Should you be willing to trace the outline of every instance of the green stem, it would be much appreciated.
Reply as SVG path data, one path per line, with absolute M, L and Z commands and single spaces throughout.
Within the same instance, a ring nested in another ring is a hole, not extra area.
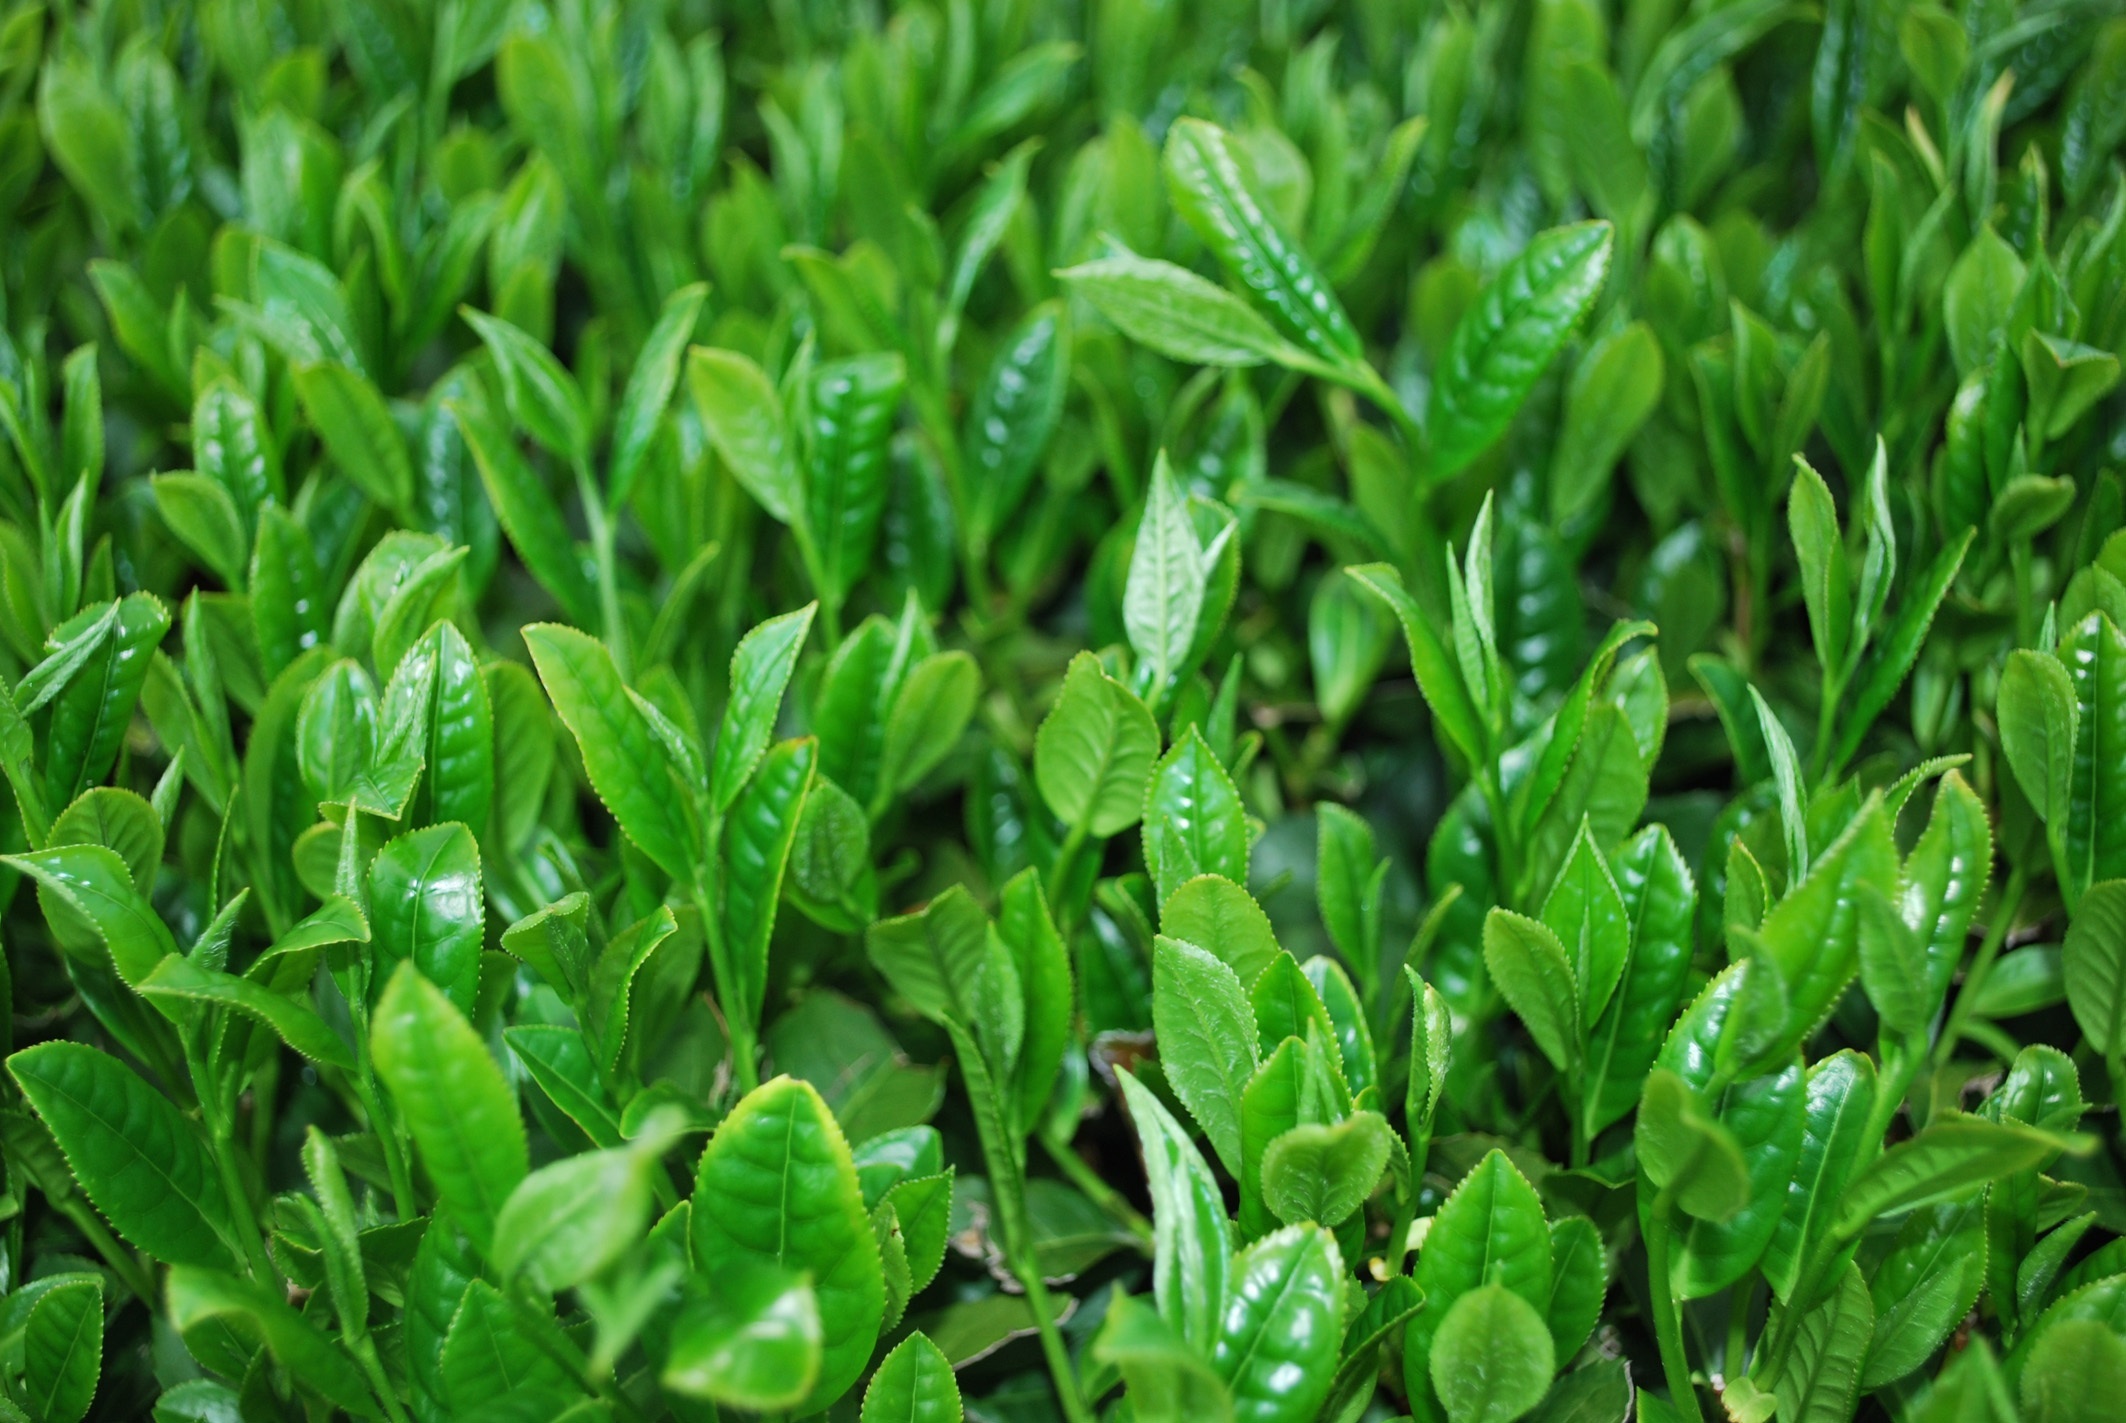
M 1775 1320 L 1769 1347 L 1759 1350 L 1757 1363 L 1764 1367 L 1752 1369 L 1753 1378 L 1762 1386 L 1769 1387 L 1784 1373 L 1793 1344 L 1797 1336 L 1802 1312 L 1794 1305 L 1804 1298 L 1803 1289 L 1807 1287 L 1807 1267 L 1814 1262 L 1805 1260 L 1803 1284 L 1794 1291 L 1790 1301 L 1774 1310 Z
M 1041 1131 L 1039 1139 L 1050 1158 L 1077 1188 L 1138 1241 L 1141 1248 L 1149 1250 L 1154 1243 L 1151 1223 L 1086 1162 L 1071 1142 L 1052 1132 Z
M 975 516 L 972 495 L 964 482 L 958 437 L 944 399 L 932 378 L 927 377 L 910 383 L 910 396 L 918 421 L 936 455 L 956 524 L 964 536 L 958 540 L 962 579 L 978 621 L 985 621 L 991 616 L 994 591 L 987 566 L 988 550 L 986 536 L 977 538 L 974 531 Z
M 734 1082 L 742 1096 L 759 1086 L 757 1060 L 758 1024 L 743 1013 L 740 993 L 729 965 L 719 907 L 720 898 L 714 888 L 715 869 L 720 863 L 722 818 L 711 815 L 702 862 L 696 866 L 693 892 L 701 917 L 718 1012 L 722 1018 L 732 1060 Z
M 1389 1271 L 1391 1275 L 1402 1273 L 1409 1252 L 1408 1241 L 1415 1218 L 1430 1148 L 1430 1126 L 1421 1134 L 1414 1130 L 1410 1131 L 1410 1178 L 1407 1190 L 1398 1201 L 1387 1243 Z
M 374 1394 L 382 1405 L 391 1423 L 407 1423 L 408 1416 L 386 1374 L 371 1339 L 366 1333 L 345 1342 L 361 1368 Z
M 601 620 L 605 639 L 623 682 L 631 679 L 631 663 L 627 634 L 618 599 L 614 529 L 588 466 L 577 460 L 574 472 L 591 540 L 596 567 Z
M 1673 1407 L 1682 1423 L 1703 1423 L 1699 1402 L 1691 1377 L 1683 1340 L 1680 1310 L 1674 1298 L 1671 1279 L 1670 1242 L 1673 1211 L 1672 1186 L 1657 1193 L 1645 1242 L 1648 1260 L 1649 1284 L 1658 1348 Z
M 396 1121 L 384 1107 L 365 1053 L 357 1089 L 378 1139 L 393 1193 L 394 1208 L 401 1221 L 410 1222 L 419 1218 L 418 1203 Z
M 1729 1295 L 1730 1309 L 1726 1342 L 1723 1352 L 1721 1369 L 1724 1380 L 1732 1380 L 1742 1376 L 1746 1367 L 1747 1341 L 1747 1326 L 1755 1289 L 1754 1279 L 1746 1277 Z
M 233 1226 L 241 1238 L 249 1266 L 255 1278 L 277 1289 L 283 1283 L 264 1245 L 261 1230 L 236 1159 L 233 1140 L 224 1123 L 216 1122 L 210 1133 L 211 1151 L 234 1217 Z
M 1085 812 L 1071 828 L 1052 866 L 1046 888 L 1048 901 L 1060 920 L 1067 918 L 1063 901 L 1063 891 L 1067 886 L 1075 860 L 1090 834 L 1091 808 L 1089 804 Z
M 971 538 L 964 545 L 962 551 L 962 574 L 967 587 L 969 603 L 973 606 L 977 619 L 987 625 L 995 611 L 995 588 L 989 572 L 989 551 L 986 539 L 978 542 Z
M 280 1057 L 271 1057 L 254 1073 L 252 1079 L 252 1111 L 248 1149 L 254 1162 L 264 1162 L 269 1159 L 277 1119 L 276 1104 L 280 1071 Z
M 741 1096 L 751 1093 L 759 1086 L 757 1034 L 754 1025 L 730 1014 L 731 1003 L 726 999 L 724 1006 L 726 1011 L 735 1082 Z
M 1978 996 L 2016 918 L 2027 885 L 2027 871 L 2018 864 L 2011 871 L 1986 936 L 1969 970 L 1935 1047 L 1933 1060 L 1937 1068 L 1950 1061 Z
M 1498 862 L 1498 886 L 1510 907 L 1520 908 L 1520 887 L 1518 881 L 1522 869 L 1520 850 L 1511 822 L 1510 806 L 1498 774 L 1496 760 L 1491 760 L 1477 770 L 1479 787 L 1492 821 L 1493 842 Z
M 186 1063 L 217 1171 L 233 1217 L 232 1223 L 250 1271 L 257 1280 L 277 1288 L 283 1283 L 265 1247 L 249 1192 L 238 1163 L 230 1115 L 224 1106 L 210 1063 L 188 1039 L 184 1046 Z
M 2029 646 L 2035 642 L 2039 619 L 2033 603 L 2034 590 L 2031 549 L 2027 538 L 2010 545 L 2009 556 L 2016 599 L 2016 621 L 2018 645 Z
M 1815 738 L 1810 753 L 1811 780 L 1818 783 L 1836 774 L 1840 768 L 1829 764 L 1829 759 L 1834 743 L 1836 714 L 1842 695 L 1844 679 L 1827 667 L 1822 670 L 1819 712 Z
M 1008 1123 L 991 1070 L 971 1031 L 952 1016 L 944 1020 L 974 1113 L 979 1143 L 989 1174 L 998 1230 L 1007 1263 L 1021 1284 L 1034 1319 L 1065 1423 L 1094 1423 L 1094 1416 L 1086 1403 L 1076 1369 L 1055 1322 L 1053 1303 L 1041 1274 L 1025 1201 L 1025 1136 Z
M 1354 373 L 1349 384 L 1388 416 L 1406 443 L 1414 472 L 1422 479 L 1426 445 L 1424 433 L 1392 388 L 1370 365 L 1365 365 L 1361 374 Z
M 1026 1292 L 1026 1297 L 1034 1315 L 1044 1355 L 1056 1389 L 1059 1404 L 1067 1423 L 1094 1423 L 1094 1416 L 1084 1400 L 1073 1363 L 1055 1321 L 1052 1300 L 1037 1268 L 1014 1258 L 1012 1266 Z
M 819 596 L 819 616 L 825 643 L 825 651 L 830 658 L 839 648 L 843 639 L 842 599 L 821 589 Z
M 1924 1055 L 1912 1052 L 1899 1042 L 1885 1040 L 1878 1043 L 1879 1077 L 1870 1115 L 1858 1148 L 1859 1156 L 1849 1174 L 1849 1178 L 1865 1168 L 1880 1152 L 1883 1140 L 1896 1113 L 1905 1100 Z
M 370 1049 L 369 1021 L 365 994 L 351 995 L 350 1006 L 356 1030 L 356 1092 L 372 1132 L 377 1138 L 392 1188 L 394 1207 L 400 1221 L 411 1222 L 419 1217 L 418 1201 L 413 1188 L 409 1164 L 395 1116 L 388 1112 L 378 1091 Z
M 1774 1313 L 1776 1317 L 1770 1348 L 1760 1351 L 1760 1361 L 1769 1367 L 1751 1370 L 1760 1384 L 1769 1387 L 1784 1375 L 1804 1317 L 1825 1297 L 1820 1284 L 1851 1243 L 1851 1236 L 1834 1229 L 1807 1246 L 1794 1289 Z M 1864 1152 L 1851 1169 L 1856 1177 L 1874 1157 L 1866 1152 L 1869 1143 L 1863 1143 Z

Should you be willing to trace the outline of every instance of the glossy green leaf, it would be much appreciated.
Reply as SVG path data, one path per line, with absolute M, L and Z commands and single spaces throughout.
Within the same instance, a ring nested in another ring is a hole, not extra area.
M 80 1044 L 54 1041 L 18 1052 L 8 1060 L 9 1070 L 51 1132 L 81 1188 L 121 1236 L 165 1262 L 211 1268 L 225 1266 L 235 1254 L 239 1240 L 228 1200 L 205 1144 L 179 1110 L 115 1057 Z
M 52 700 L 44 746 L 46 796 L 51 806 L 66 806 L 90 786 L 101 783 L 115 764 L 149 671 L 152 655 L 170 626 L 168 609 L 150 593 L 133 593 L 119 599 L 111 632 L 91 649 Z M 94 619 L 96 610 L 88 610 L 53 631 L 54 642 L 63 642 L 68 633 Z
M 1040 462 L 1054 438 L 1063 413 L 1071 369 L 1071 330 L 1066 309 L 1060 303 L 1045 303 L 1032 309 L 1008 332 L 973 396 L 962 444 L 970 479 L 969 537 L 975 547 L 982 549 L 1024 502 Z
M 1630 954 L 1611 1001 L 1588 1033 L 1587 1067 L 1589 1086 L 1582 1096 L 1585 1130 L 1589 1138 L 1622 1118 L 1637 1101 L 1639 1089 L 1657 1054 L 1666 1025 L 1674 1016 L 1690 965 L 1695 894 L 1691 875 L 1671 837 L 1662 827 L 1648 827 L 1619 850 L 1615 862 L 1615 877 L 1629 922 Z
M 1906 1035 L 1923 1029 L 1932 1008 L 1926 997 L 1928 974 L 1924 955 L 1917 939 L 1895 905 L 1870 886 L 1860 893 L 1857 944 L 1861 982 L 1886 1031 Z
M 710 1294 L 689 1303 L 674 1325 L 670 1354 L 660 1381 L 668 1392 L 734 1407 L 767 1410 L 789 1407 L 811 1390 L 820 1366 L 821 1338 L 818 1306 L 807 1283 L 784 1272 L 767 1269 L 725 1275 Z
M 688 383 L 703 424 L 721 459 L 734 477 L 771 516 L 788 526 L 805 517 L 804 483 L 781 399 L 759 366 L 738 352 L 698 347 L 689 352 L 687 364 Z
M 983 977 L 989 972 L 988 917 L 963 888 L 956 885 L 932 901 L 921 913 L 880 921 L 867 932 L 868 955 L 897 993 L 926 1018 L 939 1022 L 950 1019 L 969 1026 L 975 1021 Z
M 1143 825 L 1144 852 L 1160 902 L 1168 901 L 1185 882 L 1204 875 L 1215 875 L 1238 885 L 1247 882 L 1249 828 L 1237 787 L 1196 727 L 1191 726 L 1153 768 L 1146 794 Z
M 1779 1299 L 1792 1302 L 1810 1252 L 1826 1237 L 1859 1161 L 1872 1144 L 1866 1141 L 1866 1131 L 1875 1106 L 1877 1076 L 1872 1060 L 1846 1050 L 1815 1064 L 1808 1073 L 1803 1146 L 1787 1191 L 1786 1207 L 1768 1245 L 1762 1269 Z
M 473 1279 L 467 1284 L 442 1347 L 440 1367 L 446 1395 L 455 1409 L 466 1411 L 519 1391 L 537 1397 L 549 1414 L 577 1392 L 567 1369 L 549 1350 L 556 1342 L 550 1334 L 544 1342 L 531 1336 L 535 1315 L 515 1311 L 503 1295 L 487 1280 Z
M 860 1423 L 959 1423 L 962 1413 L 960 1392 L 952 1367 L 940 1349 L 918 1330 L 902 1341 L 881 1362 L 867 1386 L 860 1413 Z
M 1853 632 L 1852 579 L 1835 503 L 1821 476 L 1804 461 L 1797 460 L 1794 482 L 1789 493 L 1787 517 L 1789 536 L 1800 564 L 1802 590 L 1812 637 L 1820 664 L 1827 669 L 1842 670 L 1846 664 Z
M 445 403 L 476 465 L 496 518 L 523 562 L 574 622 L 595 624 L 599 618 L 597 593 L 555 500 L 541 476 L 516 446 L 513 432 L 484 401 L 458 400 Z
M 131 868 L 116 852 L 99 845 L 77 843 L 5 859 L 6 864 L 36 881 L 41 895 L 51 896 L 89 925 L 110 951 L 112 964 L 127 983 L 137 983 L 178 948 L 174 938 L 150 902 L 135 885 Z M 55 836 L 66 822 L 55 824 Z
M 1319 995 L 1291 954 L 1280 952 L 1248 992 L 1263 1052 L 1273 1052 L 1286 1038 L 1318 1039 L 1320 1048 L 1334 1057 L 1335 1027 Z M 1331 1065 L 1330 1070 L 1341 1085 L 1341 1072 Z
M 1266 1423 L 1302 1423 L 1313 1416 L 1328 1392 L 1341 1339 L 1344 1266 L 1333 1237 L 1319 1226 L 1293 1226 L 1277 1232 L 1253 1244 L 1234 1258 L 1230 1298 L 1211 1357 L 1212 1368 L 1230 1389 L 1236 1416 L 1259 1419 Z
M 1380 1086 L 1380 1065 L 1360 994 L 1340 965 L 1325 956 L 1314 956 L 1301 965 L 1301 971 L 1318 995 L 1330 1020 L 1344 1077 L 1355 1097 Z
M 739 1102 L 713 1135 L 697 1169 L 691 1250 L 697 1267 L 714 1278 L 721 1271 L 766 1267 L 809 1274 L 817 1301 L 821 1346 L 820 1372 L 805 1400 L 821 1406 L 840 1396 L 860 1375 L 872 1352 L 885 1306 L 878 1251 L 845 1139 L 818 1093 L 808 1084 L 785 1076 L 765 1084 Z
M 1869 729 L 1894 698 L 1919 657 L 1934 621 L 1975 537 L 1975 530 L 1953 535 L 1900 601 L 1900 609 L 1860 667 L 1859 688 L 1842 723 L 1832 757 L 1833 764 L 1843 765 L 1855 754 Z
M 368 899 L 378 978 L 388 977 L 400 963 L 412 963 L 428 983 L 440 989 L 461 1015 L 471 1016 L 478 986 L 485 920 L 478 846 L 464 825 L 451 822 L 397 837 L 384 846 L 370 867 Z
M 1158 727 L 1140 699 L 1105 673 L 1092 655 L 1083 652 L 1073 659 L 1054 705 L 1036 733 L 1034 776 L 1048 807 L 1067 824 L 1084 825 L 1092 834 L 1106 836 L 1127 828 L 1142 816 L 1146 786 L 1159 748 Z
M 1430 1364 L 1432 1385 L 1452 1423 L 1510 1423 L 1527 1415 L 1544 1398 L 1555 1365 L 1550 1335 L 1541 1315 L 1525 1299 L 1502 1285 L 1490 1284 L 1463 1293 L 1450 1307 L 1434 1335 Z
M 2032 1347 L 2023 1375 L 2021 1398 L 2024 1416 L 2033 1423 L 2041 1423 L 2098 1417 L 2114 1406 L 2120 1389 L 2126 1386 L 2126 1341 L 2101 1322 L 2085 1319 L 2064 1319 L 2045 1330 Z
M 871 561 L 889 490 L 888 446 L 906 382 L 906 366 L 899 355 L 876 353 L 821 365 L 812 371 L 806 404 L 808 526 L 812 531 L 825 584 L 823 594 L 837 600 L 847 595 Z
M 1458 1184 L 1436 1214 L 1413 1272 L 1428 1307 L 1410 1322 L 1404 1341 L 1405 1379 L 1413 1395 L 1430 1397 L 1432 1341 L 1447 1313 L 1461 1296 L 1486 1285 L 1503 1285 L 1539 1311 L 1548 1305 L 1552 1282 L 1551 1240 L 1540 1200 L 1529 1182 L 1501 1151 L 1493 1150 Z
M 1288 1225 L 1312 1221 L 1334 1229 L 1357 1212 L 1378 1182 L 1391 1152 L 1391 1134 L 1385 1120 L 1376 1112 L 1360 1111 L 1333 1125 L 1300 1124 L 1271 1141 L 1265 1149 L 1260 1166 L 1264 1199 L 1272 1211 Z
M 1950 1199 L 1981 1185 L 2044 1161 L 2063 1147 L 2059 1136 L 2015 1123 L 1998 1123 L 1946 1112 L 1916 1135 L 1889 1148 L 1873 1165 L 1855 1177 L 1840 1201 L 1833 1227 L 1836 1234 L 1848 1239 L 1879 1215 Z
M 1188 1347 L 1206 1354 L 1216 1346 L 1233 1286 L 1233 1258 L 1222 1193 L 1188 1134 L 1134 1077 L 1126 1074 L 1119 1079 L 1143 1148 L 1148 1188 L 1152 1196 L 1154 1228 L 1153 1282 L 1160 1315 Z
M 710 785 L 712 800 L 718 810 L 727 812 L 770 744 L 782 699 L 816 610 L 813 604 L 768 620 L 749 631 L 734 652 L 730 672 L 730 693 L 715 746 Z
M 1876 1387 L 1905 1377 L 1925 1363 L 1946 1336 L 1967 1315 L 1983 1287 L 1985 1251 L 1981 1209 L 1974 1200 L 1918 1210 L 1908 1216 L 1887 1256 L 1868 1278 L 1874 1306 L 1874 1331 L 1862 1380 L 1863 1387 Z
M 498 1214 L 528 1171 L 528 1150 L 514 1095 L 485 1044 L 450 999 L 409 961 L 401 963 L 383 990 L 373 1018 L 371 1049 L 378 1075 L 390 1091 L 442 1203 L 483 1254 L 491 1250 Z
M 1750 1185 L 1740 1148 L 1727 1128 L 1707 1113 L 1680 1077 L 1659 1067 L 1648 1076 L 1634 1135 L 1641 1166 L 1657 1189 L 1672 1190 L 1678 1206 L 1687 1214 L 1702 1220 L 1725 1220 L 1735 1215 L 1748 1200 Z
M 1250 367 L 1267 361 L 1289 366 L 1308 366 L 1307 354 L 1290 344 L 1254 309 L 1215 284 L 1171 263 L 1129 255 L 1117 255 L 1083 263 L 1057 273 L 1062 282 L 1126 335 L 1177 361 L 1220 367 Z
M 1948 272 L 1943 292 L 1943 311 L 1949 344 L 1958 374 L 1970 371 L 1983 360 L 1995 337 L 2002 329 L 2024 280 L 2025 265 L 2015 251 L 1990 225 L 1982 226 Z
M 1786 1364 L 1773 1385 L 1781 1418 L 1821 1423 L 1852 1417 L 1874 1322 L 1872 1301 L 1857 1266 L 1847 1265 L 1836 1288 L 1801 1319 Z
M 1164 457 L 1156 461 L 1132 552 L 1125 586 L 1122 612 L 1124 627 L 1156 704 L 1172 679 L 1189 671 L 1188 654 L 1197 637 L 1217 549 L 1206 549 L 1198 536 L 1187 498 Z
M 1786 1031 L 1779 1042 L 1798 1044 L 1816 1027 L 1857 973 L 1859 965 L 1860 900 L 1864 887 L 1887 897 L 1898 891 L 1899 863 L 1887 820 L 1878 802 L 1871 802 L 1813 863 L 1807 877 L 1771 908 L 1759 932 L 1760 941 L 1784 978 L 1791 1005 Z
M 467 308 L 460 313 L 485 344 L 500 376 L 507 407 L 515 423 L 555 457 L 579 463 L 589 457 L 591 418 L 585 397 L 576 381 L 545 346 L 528 333 L 504 319 Z
M 1652 328 L 1640 320 L 1593 342 L 1575 365 L 1566 397 L 1563 427 L 1558 436 L 1550 472 L 1549 503 L 1551 518 L 1567 529 L 1599 507 L 1614 468 L 1636 432 L 1657 407 L 1664 385 L 1664 362 L 1658 338 Z M 1616 221 L 1622 214 L 1606 213 Z
M 2121 825 L 2120 807 L 2126 806 L 2126 780 L 2112 751 L 2126 734 L 2126 637 L 2100 612 L 2090 616 L 2061 642 L 2060 654 L 2073 684 L 2078 712 L 2070 723 L 2075 729 L 2073 770 L 2066 805 L 2065 853 L 2070 901 L 2096 882 L 2126 876 L 2126 826 Z
M 88 1411 L 97 1393 L 104 1341 L 104 1308 L 100 1280 L 64 1278 L 33 1300 L 22 1333 L 23 1391 L 37 1419 L 55 1423 L 77 1423 Z
M 1939 1005 L 1963 956 L 1965 942 L 1986 888 L 1992 857 L 1992 833 L 1984 805 L 1959 773 L 1951 771 L 1943 778 L 1928 825 L 1906 861 L 1900 910 L 1913 932 L 1924 961 L 1927 1007 Z
M 879 768 L 879 795 L 888 796 L 912 790 L 941 761 L 951 753 L 973 715 L 982 686 L 980 667 L 968 653 L 956 650 L 929 655 L 912 667 L 895 695 L 886 722 Z
M 1280 952 L 1269 918 L 1251 896 L 1235 882 L 1216 875 L 1202 875 L 1182 883 L 1168 898 L 1161 913 L 1161 924 L 1168 935 L 1211 949 L 1231 967 L 1244 985 L 1251 986 Z
M 2069 924 L 2062 952 L 2062 971 L 2067 1000 L 2083 1033 L 2100 1053 L 2114 1054 L 2126 1047 L 2126 881 L 2108 881 L 2089 887 Z
M 1485 919 L 1483 935 L 1485 965 L 1490 977 L 1545 1056 L 1561 1071 L 1572 1071 L 1579 1057 L 1581 1033 L 1579 1001 L 1581 997 L 1572 964 L 1556 935 L 1545 923 L 1495 908 Z
M 354 1362 L 341 1347 L 266 1285 L 211 1269 L 182 1264 L 171 1270 L 167 1284 L 167 1304 L 173 1324 L 187 1333 L 210 1321 L 229 1321 L 262 1341 L 277 1361 L 328 1402 L 359 1418 L 385 1418 Z
M 1598 1323 L 1610 1280 L 1605 1249 L 1598 1227 L 1586 1216 L 1568 1215 L 1550 1222 L 1553 1263 L 1553 1278 L 1550 1298 L 1544 1314 L 1559 1359 L 1570 1359 L 1588 1339 Z
M 1614 876 L 1595 845 L 1590 828 L 1583 822 L 1581 833 L 1544 902 L 1541 918 L 1562 946 L 1576 986 L 1580 1019 L 1591 1023 L 1603 1015 L 1624 972 L 1630 950 L 1625 903 Z
M 316 1063 L 353 1071 L 356 1057 L 339 1035 L 308 1005 L 251 978 L 219 972 L 186 957 L 172 953 L 136 985 L 136 990 L 151 999 L 168 998 L 224 1005 L 269 1025 L 288 1045 Z
M 678 772 L 643 712 L 629 698 L 608 649 L 594 639 L 569 627 L 540 623 L 524 629 L 524 638 L 558 714 L 577 740 L 593 787 L 635 844 L 666 873 L 683 880 L 693 869 L 691 834 L 676 802 Z
M 1613 243 L 1613 228 L 1597 221 L 1541 233 L 1494 278 L 1459 323 L 1432 386 L 1425 429 L 1431 445 L 1429 477 L 1437 481 L 1458 472 L 1502 434 L 1528 393 L 1571 335 L 1606 279 Z
M 761 760 L 731 809 L 725 828 L 725 948 L 731 973 L 720 981 L 735 1010 L 756 1021 L 766 992 L 769 945 L 786 871 L 817 758 L 816 743 L 810 738 L 779 743 Z
M 706 284 L 696 283 L 676 289 L 666 297 L 655 325 L 646 337 L 616 411 L 613 426 L 611 454 L 606 476 L 608 501 L 617 506 L 626 503 L 679 380 L 682 359 L 697 324 L 708 292 Z
M 222 484 L 205 475 L 181 472 L 153 476 L 152 487 L 157 507 L 169 529 L 231 589 L 242 590 L 249 561 L 249 539 L 241 512 Z
M 1401 575 L 1387 565 L 1369 565 L 1346 569 L 1346 574 L 1387 603 L 1399 620 L 1406 635 L 1415 679 L 1442 736 L 1472 765 L 1483 755 L 1489 742 L 1469 690 L 1435 622 L 1404 586 Z
M 1691 1222 L 1677 1266 L 1679 1294 L 1690 1299 L 1723 1288 L 1759 1261 L 1784 1210 L 1787 1189 L 1800 1153 L 1805 1126 L 1805 1081 L 1799 1062 L 1727 1086 L 1715 1101 L 1702 1105 L 1732 1141 L 1745 1165 L 1748 1190 L 1739 1208 L 1724 1194 L 1726 1215 L 1700 1216 Z M 1752 959 L 1724 971 L 1690 1006 L 1666 1040 L 1658 1062 L 1692 1092 L 1705 1093 L 1722 1071 L 1738 1072 L 1777 1045 L 1778 1023 L 1787 1021 L 1787 1003 L 1775 993 L 1767 997 L 1752 984 Z M 1660 1076 L 1649 1076 L 1649 1091 Z
M 1162 162 L 1171 202 L 1231 275 L 1276 320 L 1288 336 L 1331 365 L 1349 365 L 1361 355 L 1358 337 L 1332 288 L 1301 246 L 1288 235 L 1262 197 L 1227 132 L 1200 120 L 1185 117 L 1170 128 Z
M 371 500 L 394 512 L 407 510 L 413 494 L 414 477 L 405 442 L 379 389 L 359 371 L 333 359 L 296 366 L 292 374 L 296 394 L 338 468 Z
M 1094 1360 L 1114 1368 L 1126 1385 L 1133 1414 L 1152 1423 L 1228 1423 L 1235 1415 L 1234 1398 L 1223 1378 L 1199 1349 L 1183 1342 L 1141 1298 L 1118 1294 L 1112 1301 L 1101 1330 L 1092 1347 Z
M 1201 1126 L 1226 1169 L 1237 1174 L 1241 1160 L 1240 1100 L 1258 1064 L 1256 1024 L 1246 991 L 1231 968 L 1209 951 L 1188 942 L 1159 936 L 1153 952 L 1153 1019 L 1161 1044 L 1161 1063 L 1173 1090 Z
M 2074 686 L 2064 665 L 2052 654 L 2024 649 L 2011 652 L 2002 671 L 1996 706 L 2002 748 L 2021 787 L 2042 820 L 2053 822 L 2064 820 L 2070 800 L 2079 709 Z

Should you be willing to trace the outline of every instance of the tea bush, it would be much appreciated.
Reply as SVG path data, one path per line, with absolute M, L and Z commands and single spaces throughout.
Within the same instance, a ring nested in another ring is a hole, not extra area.
M 1088 0 L 778 0 L 3 0 L 0 34 L 0 991 L 0 1419 L 700 1421 L 730 1414 L 872 1423 L 1701 1423 L 2070 1423 L 2126 1409 L 2126 395 L 2126 23 L 2113 0 Z

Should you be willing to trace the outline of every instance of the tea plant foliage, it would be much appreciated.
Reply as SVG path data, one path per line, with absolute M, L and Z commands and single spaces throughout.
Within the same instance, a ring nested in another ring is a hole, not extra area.
M 2104 0 L 1263 0 L 728 5 L 642 0 L 0 0 L 0 1419 L 644 1423 L 742 1417 L 986 1423 L 2076 1423 L 2118 1416 L 2126 1387 L 2126 410 L 2126 18 Z

